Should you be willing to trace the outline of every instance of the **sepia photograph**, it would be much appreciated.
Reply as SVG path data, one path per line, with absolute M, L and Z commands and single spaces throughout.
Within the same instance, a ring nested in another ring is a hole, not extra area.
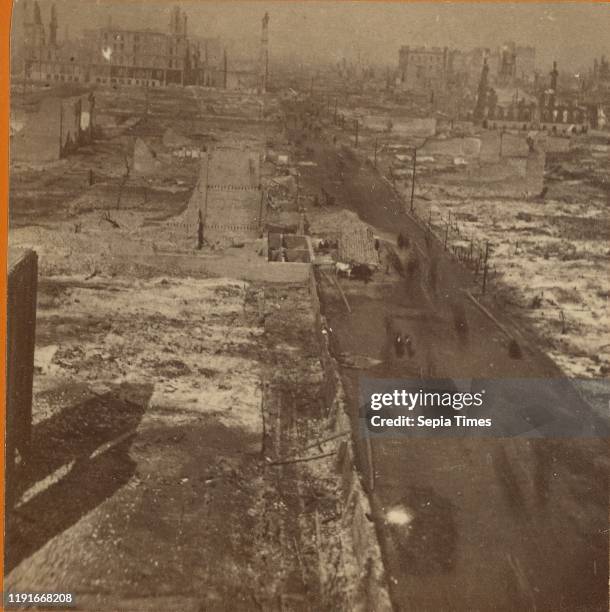
M 6 320 L 3 608 L 7 610 L 78 610 L 90 612 L 603 612 L 609 611 L 610 341 L 610 3 L 358 0 L 8 0 L 0 16 L 10 27 L 6 117 L 8 176 L 5 204 Z

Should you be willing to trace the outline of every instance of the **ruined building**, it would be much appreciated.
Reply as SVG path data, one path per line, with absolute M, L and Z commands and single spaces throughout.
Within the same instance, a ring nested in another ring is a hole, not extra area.
M 399 51 L 399 89 L 420 93 L 445 91 L 454 73 L 454 61 L 459 52 L 448 48 L 430 47 L 416 47 L 402 46 Z
M 481 71 L 476 105 L 473 111 L 474 119 L 482 122 L 484 126 L 493 129 L 516 129 L 525 130 L 538 129 L 558 134 L 565 134 L 585 131 L 588 127 L 588 110 L 574 101 L 561 98 L 558 93 L 558 75 L 557 64 L 555 61 L 550 76 L 549 87 L 540 91 L 537 98 L 519 89 L 511 90 L 495 89 L 489 86 L 488 74 L 489 70 L 486 60 Z M 507 91 L 511 92 L 509 96 L 505 95 Z
M 589 91 L 605 94 L 606 98 L 610 99 L 610 63 L 604 55 L 600 59 L 594 58 L 593 66 L 586 78 L 586 89 Z
M 22 49 L 20 54 L 24 60 L 15 67 L 26 79 L 54 83 L 76 82 L 103 85 L 127 85 L 157 87 L 194 85 L 218 87 L 228 87 L 235 82 L 239 84 L 246 81 L 241 73 L 236 77 L 237 68 L 229 69 L 226 55 L 215 50 L 216 41 L 189 36 L 187 15 L 177 6 L 172 9 L 167 30 L 129 29 L 112 24 L 111 20 L 103 27 L 85 32 L 81 40 L 58 42 L 59 19 L 55 6 L 51 6 L 48 27 L 44 25 L 43 18 L 38 1 L 24 0 Z M 267 26 L 270 16 L 264 15 L 259 67 L 248 69 L 253 89 L 266 90 L 268 73 Z
M 489 101 L 490 91 L 488 85 L 488 79 L 489 69 L 487 61 L 487 58 L 485 58 L 482 69 L 478 89 L 476 106 L 474 112 L 474 117 L 477 121 L 485 118 Z
M 520 84 L 533 84 L 536 76 L 536 48 L 529 46 L 520 46 L 511 41 L 507 41 L 501 47 L 493 49 L 478 47 L 466 52 L 461 53 L 456 62 L 456 70 L 463 71 L 465 75 L 465 80 L 473 88 L 477 86 L 484 61 L 487 62 L 489 84 L 494 87 L 514 87 Z
M 87 96 L 77 96 L 66 98 L 48 97 L 41 100 L 36 107 L 25 112 L 11 114 L 10 147 L 11 161 L 33 163 L 55 161 L 66 156 L 79 147 L 91 143 L 95 135 L 95 98 L 92 93 Z
M 517 57 L 514 43 L 506 43 L 500 51 L 500 59 L 497 77 L 497 84 L 500 86 L 511 86 L 515 83 L 517 75 Z

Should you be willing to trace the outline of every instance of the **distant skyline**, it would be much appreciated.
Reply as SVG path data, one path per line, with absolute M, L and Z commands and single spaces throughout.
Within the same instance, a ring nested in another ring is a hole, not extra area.
M 166 30 L 172 6 L 179 5 L 188 13 L 190 34 L 197 36 L 230 39 L 245 52 L 255 52 L 260 36 L 260 22 L 266 10 L 270 15 L 270 55 L 272 60 L 288 57 L 303 61 L 339 61 L 343 58 L 354 61 L 361 57 L 365 63 L 396 65 L 398 49 L 403 45 L 445 46 L 466 49 L 479 46 L 494 48 L 509 40 L 537 47 L 537 66 L 544 72 L 556 59 L 561 70 L 576 70 L 590 66 L 594 57 L 610 56 L 610 3 L 577 2 L 533 3 L 372 2 L 342 0 L 320 1 L 316 0 L 234 1 L 189 0 L 181 2 L 140 0 L 128 2 L 91 0 L 39 0 L 44 22 L 48 23 L 51 5 L 55 2 L 59 15 L 60 40 L 68 27 L 70 37 L 79 36 L 83 29 L 100 27 L 111 14 L 115 25 Z M 13 39 L 21 36 L 21 18 L 24 0 L 14 2 Z

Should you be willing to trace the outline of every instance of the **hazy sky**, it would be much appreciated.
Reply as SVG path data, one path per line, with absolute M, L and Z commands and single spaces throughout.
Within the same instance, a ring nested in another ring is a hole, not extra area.
M 323 1 L 313 0 L 238 1 L 187 0 L 183 2 L 139 0 L 129 2 L 114 0 L 39 0 L 44 19 L 47 23 L 51 4 L 55 1 L 59 15 L 59 35 L 63 37 L 67 22 L 71 38 L 83 28 L 100 26 L 111 13 L 115 24 L 122 23 L 127 27 L 167 28 L 171 7 L 178 3 L 188 14 L 190 32 L 197 35 L 233 38 L 242 44 L 255 46 L 260 36 L 260 20 L 266 10 L 270 15 L 270 55 L 293 54 L 306 60 L 325 58 L 334 60 L 360 57 L 376 63 L 396 63 L 400 45 L 434 45 L 467 48 L 477 46 L 496 47 L 506 40 L 537 46 L 539 67 L 546 69 L 555 58 L 562 68 L 578 68 L 589 65 L 593 57 L 605 54 L 610 57 L 610 3 L 602 2 L 509 3 L 429 2 L 375 2 L 340 0 Z M 15 0 L 14 16 L 19 17 L 24 0 Z

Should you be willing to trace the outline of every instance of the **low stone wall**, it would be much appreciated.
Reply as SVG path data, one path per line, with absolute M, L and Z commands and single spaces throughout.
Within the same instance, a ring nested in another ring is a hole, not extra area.
M 359 572 L 346 604 L 346 609 L 352 611 L 388 611 L 392 610 L 380 548 L 373 523 L 369 518 L 371 514 L 371 506 L 355 465 L 355 453 L 350 434 L 347 439 L 340 442 L 338 447 L 336 467 L 340 482 L 343 505 L 342 512 L 342 525 L 344 536 L 344 550 L 350 552 Z M 337 364 L 330 351 L 330 340 L 326 321 L 321 312 L 316 280 L 313 267 L 309 279 L 310 293 L 315 320 L 315 329 L 320 349 L 320 359 L 324 374 L 323 387 L 324 403 L 327 408 L 327 416 L 336 435 L 351 432 L 351 423 L 346 407 L 346 400 Z

